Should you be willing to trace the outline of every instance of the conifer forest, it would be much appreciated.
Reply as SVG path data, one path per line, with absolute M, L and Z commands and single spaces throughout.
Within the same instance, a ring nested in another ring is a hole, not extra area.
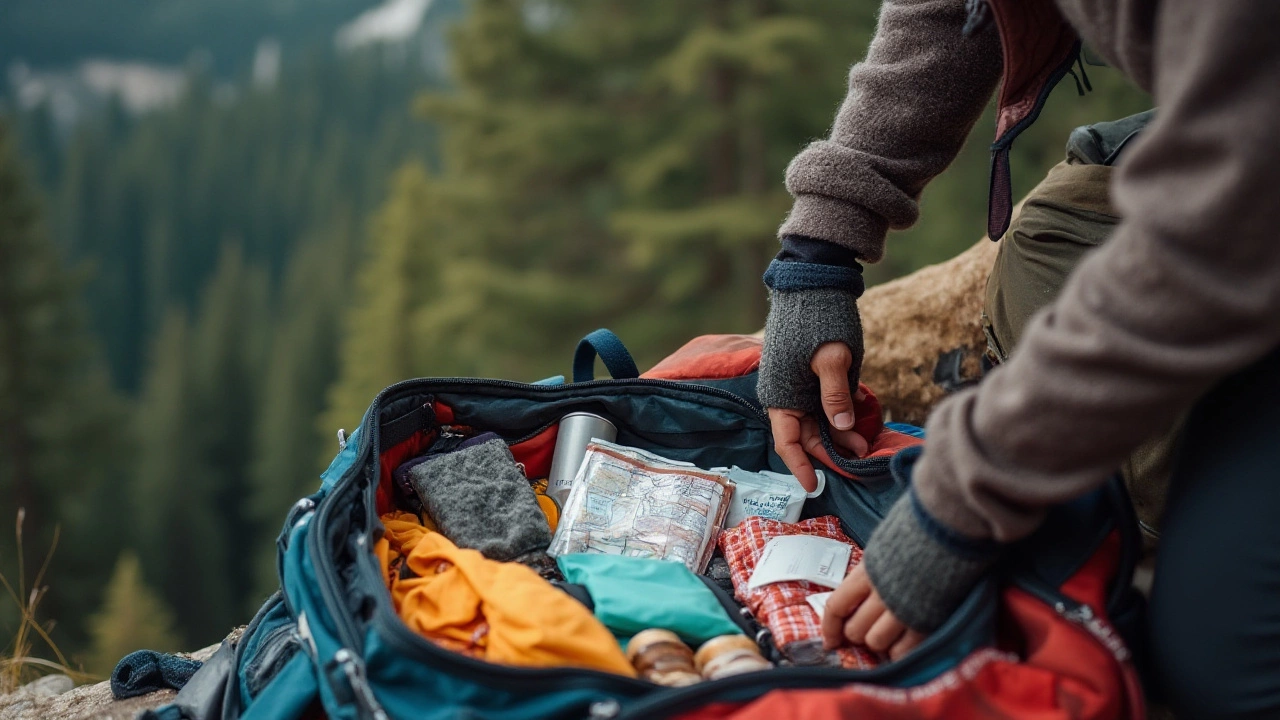
M 863 56 L 876 23 L 877 0 L 189 0 L 4 0 L 0 8 L 0 314 L 0 576 L 29 590 L 47 556 L 39 614 L 67 658 L 102 676 L 129 650 L 202 648 L 244 623 L 277 585 L 275 540 L 289 506 L 316 488 L 319 475 L 380 388 L 416 376 L 477 376 L 529 381 L 568 372 L 576 340 L 599 326 L 618 332 L 644 369 L 697 334 L 760 330 L 768 307 L 760 276 L 777 248 L 776 229 L 789 208 L 783 169 L 806 142 L 825 136 L 844 93 L 848 68 Z M 866 269 L 868 283 L 881 282 L 960 253 L 984 233 L 992 116 L 988 112 L 957 162 L 925 191 L 919 224 L 890 236 L 886 260 Z M 1151 102 L 1110 68 L 1089 63 L 1059 84 L 1041 118 L 1014 146 L 1014 196 L 1023 195 L 1058 161 L 1071 128 L 1138 112 Z M 0 594 L 0 644 L 6 647 L 20 624 L 18 603 Z

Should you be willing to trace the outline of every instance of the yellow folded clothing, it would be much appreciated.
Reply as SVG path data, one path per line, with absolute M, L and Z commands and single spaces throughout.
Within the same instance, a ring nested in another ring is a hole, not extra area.
M 425 529 L 411 513 L 393 512 L 381 517 L 387 531 L 375 548 L 400 618 L 414 631 L 449 649 L 499 664 L 546 667 L 578 667 L 635 676 L 635 671 L 621 651 L 615 638 L 585 607 L 523 565 L 489 560 L 476 550 L 460 549 L 441 534 Z

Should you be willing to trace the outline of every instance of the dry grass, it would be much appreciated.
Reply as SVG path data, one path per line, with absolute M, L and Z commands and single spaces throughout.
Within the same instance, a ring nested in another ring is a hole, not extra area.
M 43 581 L 57 546 L 60 531 L 55 527 L 53 541 L 28 591 L 25 580 L 26 574 L 23 539 L 24 508 L 17 511 L 15 531 L 18 560 L 17 588 L 0 573 L 0 584 L 21 612 L 18 627 L 11 644 L 0 655 L 0 694 L 7 693 L 43 675 L 55 672 L 66 674 L 78 683 L 98 679 L 71 665 L 52 639 L 50 633 L 54 625 L 53 621 L 40 622 L 37 618 L 38 609 L 48 590 Z M 38 642 L 52 654 L 53 660 L 32 656 Z

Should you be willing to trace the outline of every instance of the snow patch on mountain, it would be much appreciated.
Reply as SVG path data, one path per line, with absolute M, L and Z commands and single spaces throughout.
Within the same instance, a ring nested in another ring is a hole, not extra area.
M 373 44 L 406 42 L 415 36 L 421 28 L 433 0 L 385 0 L 382 4 L 361 14 L 338 30 L 335 38 L 338 46 L 343 49 L 351 49 Z

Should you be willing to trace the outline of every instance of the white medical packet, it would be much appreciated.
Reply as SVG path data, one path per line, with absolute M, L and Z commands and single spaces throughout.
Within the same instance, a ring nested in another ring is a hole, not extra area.
M 823 470 L 816 470 L 818 485 L 812 493 L 806 491 L 795 476 L 767 471 L 753 472 L 735 466 L 727 470 L 729 479 L 736 485 L 724 527 L 735 527 L 748 517 L 754 515 L 793 524 L 799 520 L 805 499 L 820 496 L 825 489 L 826 479 Z
M 761 556 L 748 582 L 748 589 L 754 590 L 765 585 L 778 582 L 802 580 L 826 587 L 836 588 L 845 577 L 853 546 L 833 539 L 807 535 L 790 535 L 774 538 L 766 543 Z

